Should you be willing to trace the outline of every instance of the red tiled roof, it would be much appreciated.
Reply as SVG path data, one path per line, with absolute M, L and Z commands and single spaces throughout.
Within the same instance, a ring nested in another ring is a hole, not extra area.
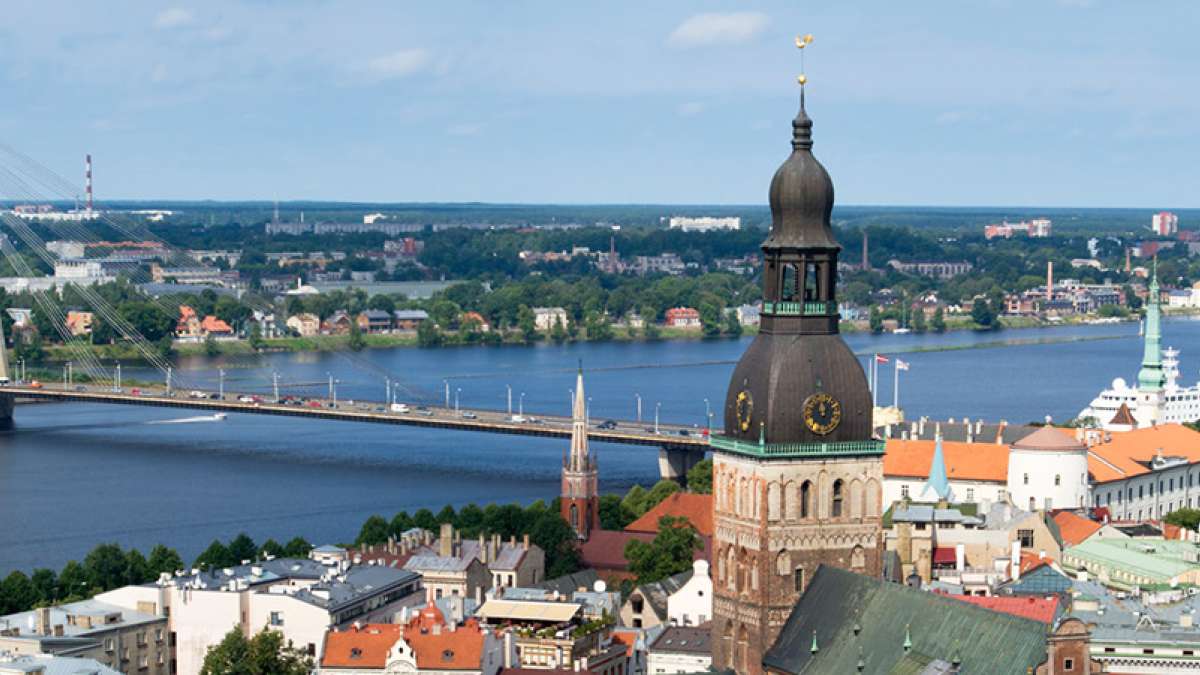
M 1102 524 L 1069 511 L 1061 511 L 1053 515 L 1053 519 L 1058 526 L 1064 544 L 1071 546 L 1078 545 L 1091 536 L 1102 527 Z
M 181 321 L 196 316 L 196 313 L 194 309 L 187 305 L 180 305 L 179 309 Z
M 1164 424 L 1156 426 L 1122 432 L 1112 432 L 1106 436 L 1109 440 L 1088 447 L 1088 461 L 1089 471 L 1095 480 L 1100 483 L 1127 478 L 1149 472 L 1148 464 L 1161 452 L 1164 456 L 1178 456 L 1191 463 L 1200 462 L 1200 433 L 1179 424 Z
M 582 561 L 585 567 L 590 567 L 599 570 L 624 570 L 627 566 L 627 562 L 624 556 L 624 552 L 627 542 L 635 539 L 647 542 L 654 540 L 654 534 L 604 530 L 591 531 L 588 539 L 580 547 Z
M 953 480 L 974 480 L 1007 483 L 1009 446 L 991 443 L 972 443 L 943 441 L 943 453 L 948 479 Z M 890 439 L 886 443 L 886 453 L 884 457 L 884 477 L 902 477 L 927 478 L 935 449 L 935 440 L 912 440 Z
M 1013 443 L 1014 449 L 1055 451 L 1076 450 L 1081 450 L 1084 446 L 1071 435 L 1052 426 L 1044 426 Z
M 226 322 L 212 315 L 204 316 L 201 326 L 205 332 L 228 333 L 232 333 L 233 329 Z
M 948 597 L 994 611 L 1037 621 L 1048 625 L 1053 622 L 1058 608 L 1058 598 L 987 596 L 946 595 Z
M 625 528 L 625 532 L 657 533 L 659 520 L 665 516 L 684 517 L 692 524 L 700 535 L 710 538 L 713 534 L 712 514 L 713 510 L 713 500 L 711 494 L 702 494 L 678 492 L 672 494 Z
M 344 631 L 328 632 L 325 637 L 325 646 L 321 663 L 321 667 L 350 667 L 383 669 L 386 665 L 388 653 L 401 635 L 401 626 L 396 624 L 368 624 L 362 627 Z

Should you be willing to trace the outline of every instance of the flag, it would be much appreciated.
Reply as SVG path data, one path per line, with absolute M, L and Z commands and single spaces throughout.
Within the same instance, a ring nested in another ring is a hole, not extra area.
M 889 362 L 888 357 L 877 353 L 875 356 L 875 362 L 879 364 L 885 364 Z
M 909 371 L 909 363 L 904 361 L 897 358 L 895 365 L 895 368 L 898 370 Z

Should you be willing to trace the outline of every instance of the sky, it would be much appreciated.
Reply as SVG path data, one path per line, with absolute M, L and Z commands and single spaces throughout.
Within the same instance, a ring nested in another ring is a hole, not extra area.
M 1182 208 L 1200 206 L 1200 74 L 1194 43 L 1200 4 L 1189 0 L 1138 3 L 1100 0 L 1006 0 L 711 2 L 335 2 L 331 0 L 207 0 L 199 2 L 8 0 L 0 28 L 0 141 L 81 184 L 83 154 L 93 154 L 97 199 L 313 200 L 403 202 L 765 204 L 770 176 L 790 151 L 790 121 L 797 109 L 800 60 L 793 36 L 811 32 L 815 39 L 805 51 L 808 110 L 815 123 L 815 152 L 834 178 L 839 204 Z

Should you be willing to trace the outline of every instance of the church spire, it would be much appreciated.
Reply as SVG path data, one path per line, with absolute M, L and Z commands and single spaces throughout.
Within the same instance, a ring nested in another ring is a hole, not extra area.
M 950 500 L 952 496 L 945 463 L 943 445 L 943 440 L 939 423 L 936 429 L 936 436 L 934 454 L 930 466 L 928 479 L 922 493 L 921 497 L 934 496 L 939 500 Z
M 1161 391 L 1165 383 L 1165 374 L 1163 369 L 1161 349 L 1160 310 L 1159 285 L 1157 278 L 1157 258 L 1155 257 L 1152 266 L 1151 280 L 1149 284 L 1146 306 L 1144 341 L 1144 356 L 1141 368 L 1138 374 L 1138 388 L 1145 391 Z
M 572 431 L 570 449 L 569 468 L 574 471 L 586 471 L 590 465 L 587 430 L 588 421 L 582 369 L 580 365 L 577 376 L 572 414 Z
M 587 400 L 584 388 L 582 364 L 577 374 L 572 404 L 572 429 L 569 454 L 564 460 L 562 471 L 561 514 L 576 532 L 580 539 L 587 540 L 591 532 L 599 527 L 598 467 L 595 459 L 590 454 L 588 443 L 588 421 Z

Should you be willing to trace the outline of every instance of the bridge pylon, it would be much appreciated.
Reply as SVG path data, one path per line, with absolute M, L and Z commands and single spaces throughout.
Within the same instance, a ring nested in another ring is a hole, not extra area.
M 13 418 L 14 396 L 3 392 L 3 387 L 12 385 L 6 342 L 2 322 L 0 322 L 0 428 L 11 428 Z

